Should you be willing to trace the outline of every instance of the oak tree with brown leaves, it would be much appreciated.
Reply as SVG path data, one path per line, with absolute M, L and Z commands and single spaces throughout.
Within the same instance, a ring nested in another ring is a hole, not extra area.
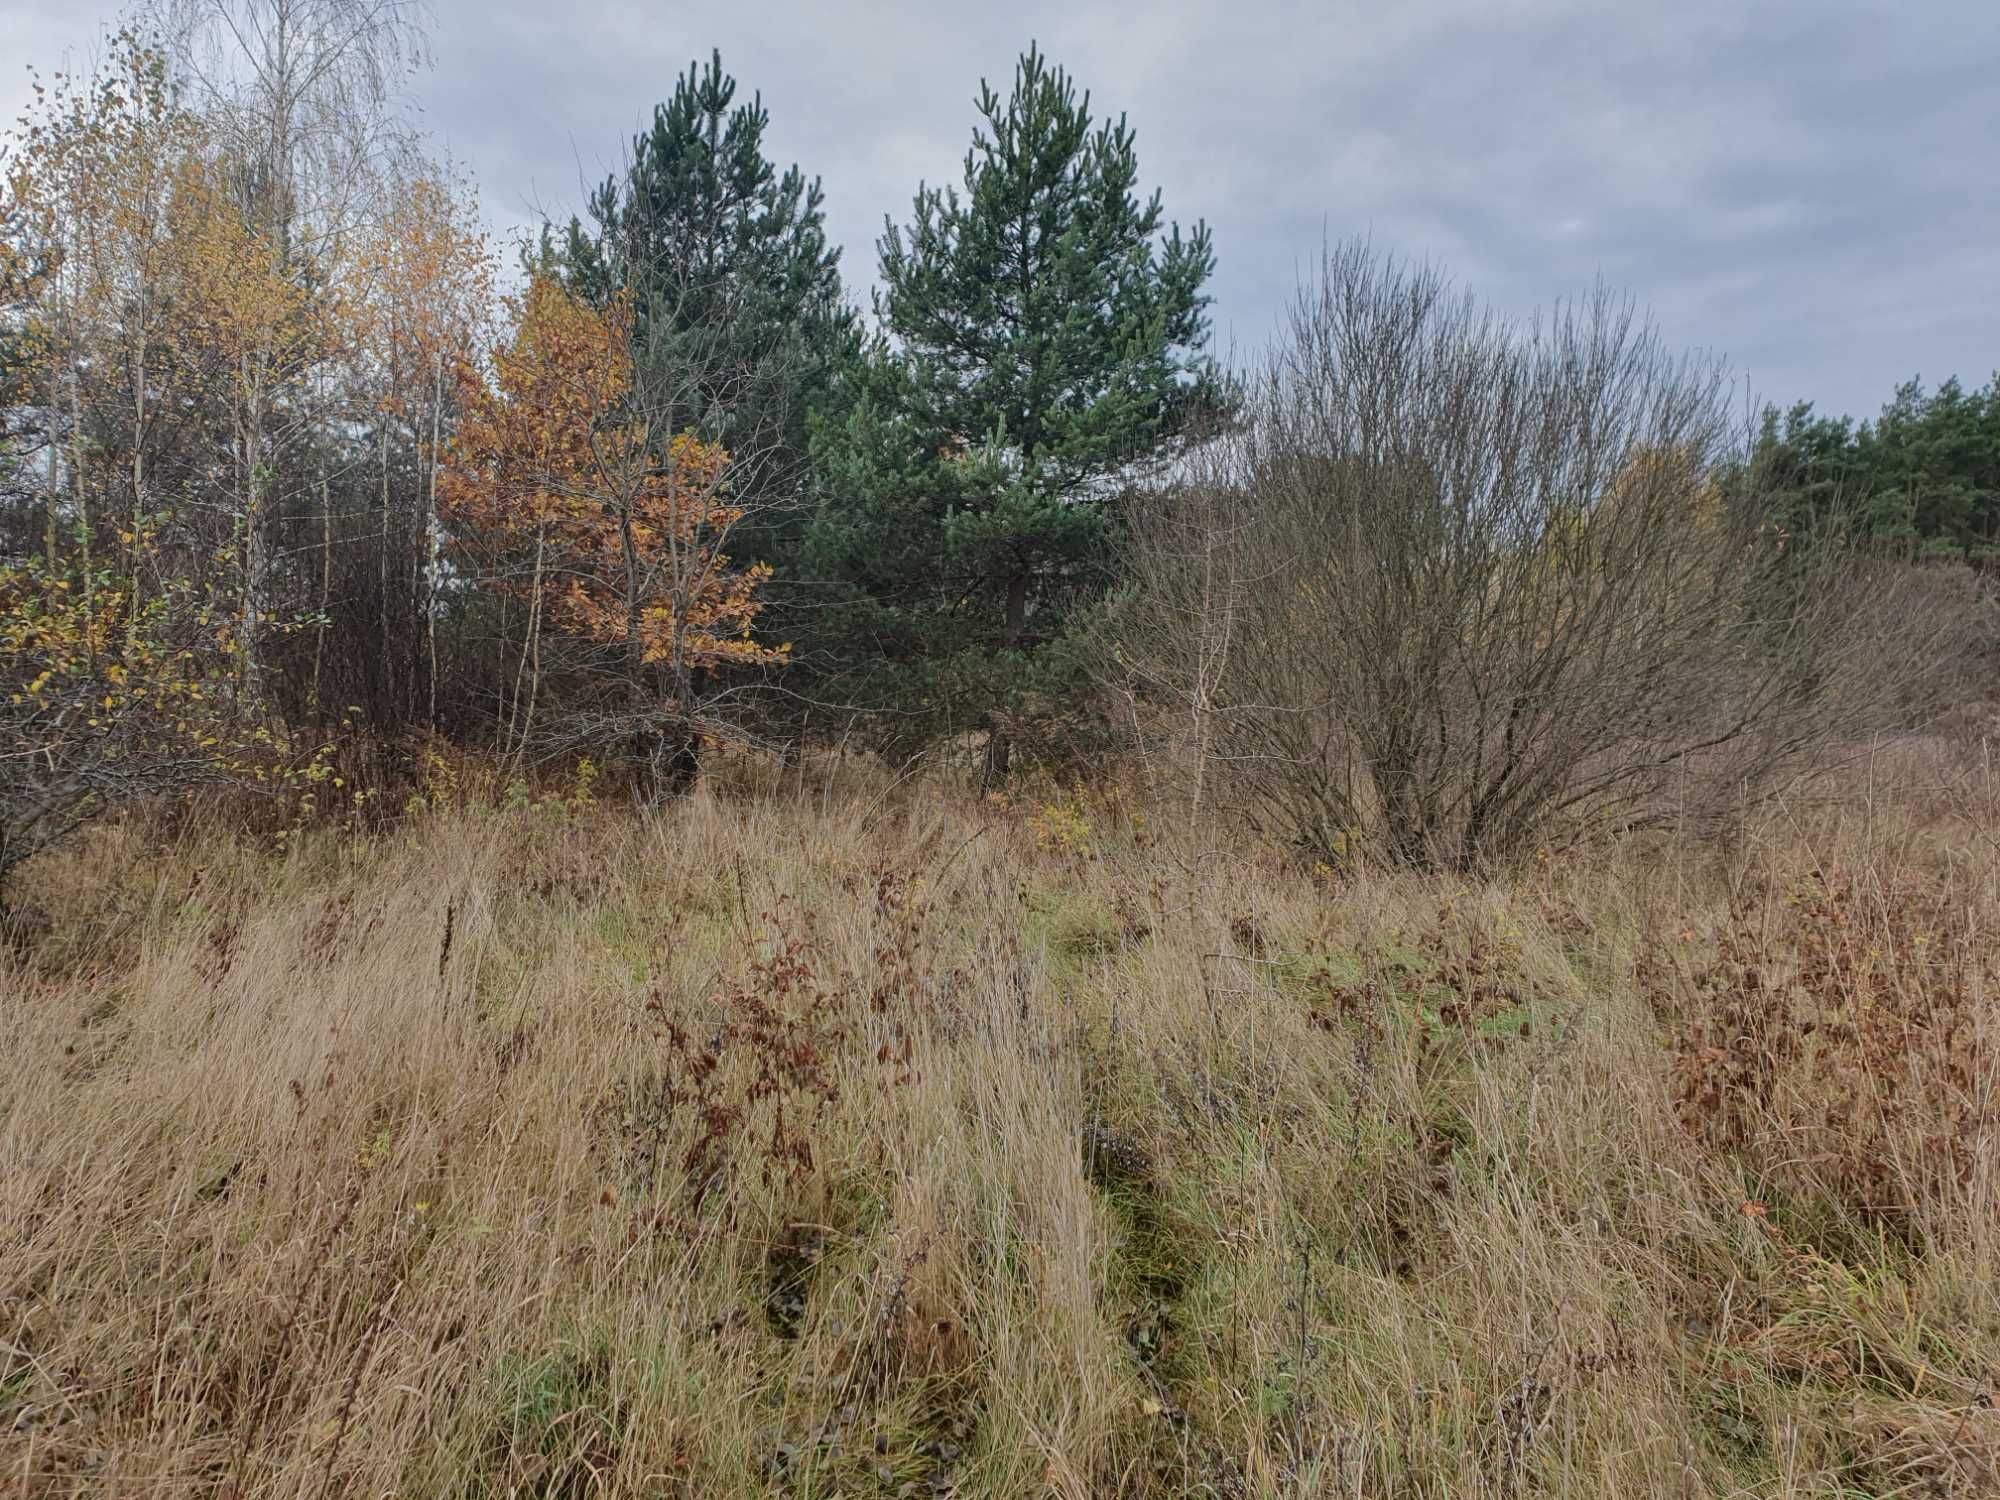
M 461 423 L 439 486 L 444 513 L 466 530 L 481 581 L 526 596 L 528 615 L 509 713 L 508 743 L 516 756 L 612 747 L 637 763 L 647 791 L 684 789 L 698 765 L 698 744 L 721 728 L 702 703 L 703 675 L 720 666 L 774 661 L 785 651 L 752 635 L 767 566 L 736 566 L 723 548 L 743 512 L 728 497 L 729 454 L 686 433 L 658 433 L 648 423 L 644 388 L 634 382 L 628 307 L 620 300 L 595 310 L 538 275 L 516 304 L 513 334 L 492 356 L 491 378 L 460 366 Z M 557 723 L 539 718 L 552 640 L 565 646 L 560 665 L 573 693 Z

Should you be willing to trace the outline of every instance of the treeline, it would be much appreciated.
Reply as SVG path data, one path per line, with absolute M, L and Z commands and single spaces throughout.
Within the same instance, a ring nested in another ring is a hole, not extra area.
M 1228 373 L 1209 356 L 1210 231 L 1173 225 L 1141 178 L 1134 133 L 1032 48 L 1002 94 L 983 86 L 959 182 L 918 188 L 907 218 L 885 223 L 872 317 L 849 301 L 816 179 L 769 159 L 766 111 L 713 60 L 689 69 L 582 211 L 504 264 L 483 236 L 473 191 L 409 127 L 396 89 L 426 41 L 394 0 L 177 0 L 121 35 L 98 71 L 52 81 L 10 145 L 0 217 L 0 756 L 0 874 L 101 807 L 222 779 L 271 789 L 293 817 L 390 805 L 444 745 L 480 754 L 517 782 L 582 759 L 647 801 L 685 790 L 715 743 L 861 746 L 899 762 L 965 751 L 992 787 L 1022 758 L 1079 765 L 1108 748 L 1176 746 L 1200 800 L 1222 796 L 1324 857 L 1481 858 L 1547 837 L 1551 819 L 1637 826 L 1696 755 L 1745 785 L 1890 712 L 1854 687 L 1852 628 L 1880 594 L 1834 516 L 1806 420 L 1768 428 L 1748 461 L 1725 445 L 1721 376 L 1676 363 L 1613 302 L 1568 310 L 1541 344 L 1426 278 L 1345 250 L 1325 263 L 1264 367 Z M 1907 477 L 1869 491 L 1865 526 L 1987 545 L 1994 399 L 1951 388 L 1842 442 L 1871 454 L 1957 453 L 1961 407 L 1988 444 L 1963 500 Z M 1835 584 L 1839 618 L 1798 601 Z M 1922 696 L 1901 673 L 1901 722 Z
M 1756 483 L 1773 495 L 1776 507 L 1803 528 L 1835 523 L 1912 557 L 1961 559 L 1987 568 L 2000 558 L 2000 373 L 1983 388 L 1969 391 L 1954 377 L 1928 393 L 1918 380 L 1903 383 L 1873 422 L 1822 416 L 1808 403 L 1797 403 L 1782 413 L 1769 406 L 1762 413 L 1752 453 Z
M 511 278 L 481 236 L 470 188 L 426 156 L 396 110 L 396 69 L 423 44 L 400 9 L 331 0 L 203 0 L 123 34 L 99 72 L 55 81 L 13 144 L 5 205 L 5 601 L 13 688 L 7 863 L 106 799 L 226 773 L 306 788 L 318 805 L 363 792 L 333 767 L 362 736 L 386 764 L 429 735 L 500 754 L 518 772 L 584 754 L 650 796 L 684 787 L 717 737 L 850 739 L 900 757 L 978 731 L 993 778 L 1005 775 L 1020 723 L 1044 724 L 1080 692 L 1072 629 L 1115 579 L 1113 497 L 1226 399 L 1205 354 L 1208 233 L 1180 234 L 1140 185 L 1132 131 L 1098 119 L 1069 77 L 1031 50 L 1005 96 L 984 90 L 961 187 L 919 190 L 908 225 L 887 230 L 873 330 L 846 298 L 815 182 L 768 159 L 762 101 L 741 99 L 718 58 L 686 74 L 579 217 L 546 231 Z

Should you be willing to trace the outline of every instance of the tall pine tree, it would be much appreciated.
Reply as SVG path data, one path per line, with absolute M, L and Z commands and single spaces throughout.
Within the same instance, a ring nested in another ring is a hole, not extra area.
M 826 240 L 822 188 L 795 165 L 780 172 L 766 152 L 769 113 L 760 96 L 742 103 L 717 51 L 705 67 L 691 66 L 633 144 L 624 172 L 607 180 L 590 198 L 588 225 L 574 218 L 544 257 L 572 293 L 599 307 L 618 294 L 630 299 L 635 393 L 661 441 L 688 431 L 730 453 L 729 496 L 743 512 L 729 543 L 737 560 L 771 565 L 759 634 L 777 643 L 808 629 L 813 601 L 801 578 L 810 412 L 861 347 L 859 320 L 843 294 L 838 249 Z M 759 694 L 772 728 L 789 738 L 798 728 L 795 696 Z M 739 687 L 759 686 L 765 674 L 755 673 Z
M 825 647 L 842 661 L 841 693 L 874 713 L 883 744 L 905 750 L 942 735 L 985 730 L 987 781 L 1006 775 L 1014 726 L 1064 709 L 1079 684 L 1069 637 L 1080 611 L 1101 597 L 1113 575 L 1112 496 L 1217 405 L 1223 388 L 1205 351 L 1213 254 L 1206 225 L 1163 232 L 1160 196 L 1140 197 L 1134 135 L 1125 121 L 1094 123 L 1088 96 L 1031 46 L 1004 101 L 983 83 L 961 188 L 920 186 L 909 226 L 886 225 L 876 308 L 885 339 L 855 366 L 845 413 L 821 425 L 814 450 L 821 501 L 808 542 L 807 569 L 830 585 Z
M 718 50 L 704 69 L 691 64 L 668 100 L 656 107 L 650 128 L 635 136 L 627 165 L 591 195 L 589 228 L 573 217 L 559 246 L 559 268 L 570 292 L 598 306 L 618 292 L 631 298 L 635 361 L 677 408 L 675 427 L 723 444 L 736 456 L 736 486 L 762 494 L 796 486 L 806 452 L 805 407 L 835 361 L 850 352 L 857 338 L 854 314 L 843 298 L 837 250 L 825 238 L 823 189 L 795 165 L 780 173 L 764 150 L 770 115 L 759 96 L 739 104 L 736 80 L 724 71 Z

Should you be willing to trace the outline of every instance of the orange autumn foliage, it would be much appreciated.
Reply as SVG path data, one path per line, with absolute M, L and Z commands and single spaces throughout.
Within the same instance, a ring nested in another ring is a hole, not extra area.
M 733 566 L 719 546 L 743 512 L 726 498 L 729 453 L 683 432 L 661 444 L 648 429 L 634 397 L 629 311 L 621 302 L 601 311 L 582 304 L 549 279 L 537 276 L 516 305 L 513 337 L 493 354 L 491 380 L 462 367 L 459 376 L 462 417 L 439 487 L 443 512 L 497 551 L 515 556 L 499 586 L 522 589 L 520 553 L 534 553 L 529 590 L 558 629 L 599 642 L 624 642 L 640 662 L 670 666 L 679 675 L 709 667 L 774 660 L 786 650 L 756 641 L 751 634 L 768 565 Z

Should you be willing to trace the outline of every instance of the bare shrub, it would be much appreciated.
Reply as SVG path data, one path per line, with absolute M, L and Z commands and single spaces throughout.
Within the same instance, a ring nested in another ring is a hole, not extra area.
M 1863 558 L 1834 538 L 1789 538 L 1740 476 L 1720 368 L 1671 355 L 1629 304 L 1601 290 L 1526 326 L 1502 320 L 1428 268 L 1407 268 L 1354 244 L 1327 255 L 1256 380 L 1241 427 L 1197 456 L 1178 487 L 1133 506 L 1135 581 L 1119 653 L 1138 693 L 1182 719 L 1201 795 L 1221 794 L 1335 862 L 1362 850 L 1401 862 L 1471 864 L 1591 833 L 1713 817 L 1844 739 L 1903 723 L 1930 707 L 1924 684 L 1967 614 L 1959 593 Z

